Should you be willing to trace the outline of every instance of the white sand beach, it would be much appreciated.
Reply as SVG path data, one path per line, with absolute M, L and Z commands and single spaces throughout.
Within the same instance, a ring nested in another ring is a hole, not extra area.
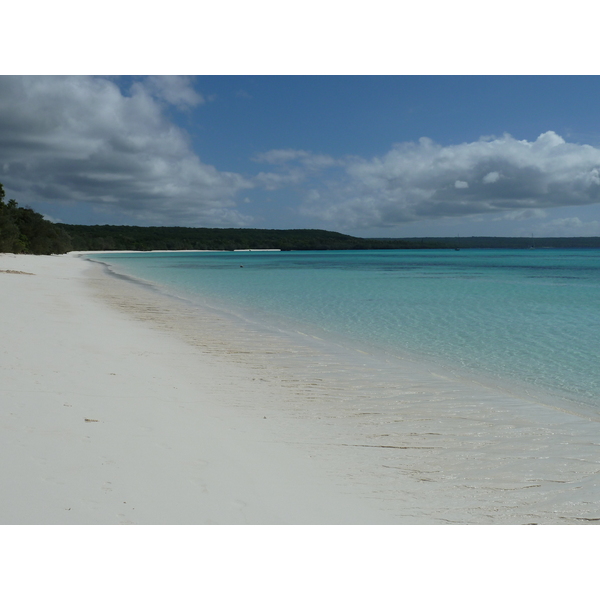
M 100 267 L 75 256 L 17 256 L 0 254 L 0 384 L 1 436 L 0 473 L 4 491 L 0 498 L 0 523 L 6 524 L 291 524 L 592 523 L 600 520 L 600 423 L 590 418 L 516 398 L 468 381 L 458 381 L 407 362 L 400 370 L 394 365 L 394 380 L 404 382 L 391 397 L 386 364 L 379 365 L 382 386 L 367 388 L 373 380 L 371 362 L 355 369 L 351 394 L 336 384 L 345 368 L 315 354 L 312 370 L 292 359 L 307 348 L 278 348 L 279 341 L 266 338 L 254 351 L 248 351 L 248 336 L 210 314 L 187 314 L 180 306 L 148 289 L 106 275 Z

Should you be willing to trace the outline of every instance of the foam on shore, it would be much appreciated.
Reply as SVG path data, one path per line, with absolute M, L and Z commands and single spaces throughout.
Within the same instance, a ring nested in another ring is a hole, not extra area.
M 288 332 L 260 331 L 226 315 L 161 294 L 156 289 L 106 274 L 101 267 L 74 257 L 16 257 L 0 256 L 0 269 L 35 273 L 35 277 L 0 272 L 2 305 L 14 318 L 2 323 L 3 355 L 3 438 L 13 451 L 2 453 L 0 472 L 12 492 L 0 500 L 0 511 L 7 523 L 577 523 L 599 520 L 599 423 L 440 373 L 411 360 L 389 361 Z

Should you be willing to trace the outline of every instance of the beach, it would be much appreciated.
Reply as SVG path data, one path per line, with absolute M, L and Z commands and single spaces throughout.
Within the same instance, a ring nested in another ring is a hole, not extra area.
M 357 354 L 346 362 L 314 343 L 296 344 L 265 334 L 259 341 L 239 325 L 208 311 L 192 310 L 157 291 L 114 276 L 78 255 L 29 256 L 0 254 L 2 444 L 0 472 L 6 490 L 0 499 L 0 519 L 3 524 L 556 524 L 593 523 L 600 520 L 599 422 L 595 418 L 533 402 L 405 360 L 401 365 L 378 364 Z M 402 384 L 390 397 L 390 370 Z

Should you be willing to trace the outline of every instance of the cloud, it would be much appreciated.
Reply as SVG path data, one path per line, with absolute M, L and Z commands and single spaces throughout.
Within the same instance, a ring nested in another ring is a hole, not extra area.
M 584 222 L 579 217 L 570 217 L 557 219 L 541 224 L 534 229 L 537 236 L 560 237 L 595 236 L 600 236 L 600 224 L 597 220 Z
M 144 86 L 153 96 L 177 107 L 183 109 L 200 105 L 205 103 L 204 97 L 193 89 L 192 84 L 192 78 L 187 76 L 165 75 L 167 76 L 150 76 L 146 78 L 143 83 L 136 83 L 135 86 Z
M 485 184 L 489 184 L 497 182 L 500 178 L 500 173 L 496 171 L 492 171 L 483 177 L 482 182 Z
M 304 150 L 286 149 L 276 149 L 266 152 L 257 154 L 253 158 L 254 161 L 276 165 L 282 165 L 292 162 L 296 162 L 309 169 L 323 169 L 343 164 L 342 162 L 328 155 L 322 154 L 316 154 Z
M 42 215 L 43 219 L 53 223 L 62 223 L 62 220 L 60 219 L 55 218 L 49 215 Z
M 267 152 L 255 154 L 254 161 L 272 164 L 280 164 L 306 157 L 310 154 L 304 150 L 284 149 L 275 149 Z
M 122 221 L 168 225 L 249 226 L 254 220 L 243 211 L 252 209 L 262 192 L 279 191 L 272 196 L 283 203 L 302 198 L 294 210 L 317 226 L 364 230 L 457 217 L 491 220 L 545 219 L 545 211 L 558 207 L 582 206 L 600 203 L 600 149 L 589 145 L 569 143 L 550 130 L 533 141 L 515 139 L 507 134 L 499 138 L 485 137 L 470 143 L 443 146 L 427 138 L 395 145 L 384 155 L 372 157 L 330 155 L 293 148 L 273 149 L 253 156 L 255 176 L 222 171 L 202 162 L 192 149 L 190 136 L 170 119 L 174 109 L 188 111 L 208 101 L 194 89 L 192 78 L 177 76 L 136 78 L 127 90 L 123 88 L 125 79 L 101 77 L 24 77 L 0 76 L 0 180 L 21 204 L 43 205 L 42 212 L 52 214 L 52 204 L 83 204 L 107 215 L 106 222 Z M 547 226 L 577 230 L 577 223 L 565 222 Z M 243 200 L 253 187 L 252 204 Z
M 298 185 L 307 178 L 304 172 L 298 169 L 290 169 L 283 173 L 261 172 L 255 176 L 254 181 L 256 185 L 270 191 L 281 189 L 286 187 Z
M 494 219 L 499 220 L 522 221 L 532 219 L 544 219 L 547 215 L 546 211 L 539 209 L 523 209 L 521 210 L 511 211 L 504 213 Z
M 343 161 L 337 160 L 328 155 L 312 153 L 304 150 L 286 149 L 276 149 L 257 154 L 251 159 L 255 162 L 266 163 L 278 170 L 274 171 L 261 172 L 255 176 L 254 181 L 258 187 L 263 187 L 270 191 L 276 190 L 288 187 L 297 187 L 308 181 L 321 178 L 321 172 L 332 167 L 338 167 L 343 165 Z
M 541 210 L 553 207 L 594 204 L 600 202 L 600 149 L 587 145 L 567 143 L 553 131 L 541 135 L 534 141 L 518 140 L 507 134 L 500 138 L 483 138 L 475 142 L 443 147 L 424 137 L 417 143 L 396 144 L 386 155 L 368 160 L 358 157 L 345 157 L 343 172 L 339 172 L 336 179 L 324 182 L 319 190 L 321 201 L 317 204 L 307 199 L 301 209 L 303 214 L 321 218 L 343 226 L 382 227 L 423 220 L 501 213 L 510 211 Z
M 193 151 L 186 133 L 169 121 L 163 112 L 164 101 L 179 107 L 189 107 L 202 103 L 201 95 L 194 93 L 187 78 L 173 77 L 163 78 L 153 77 L 134 83 L 127 95 L 110 79 L 99 77 L 6 77 L 0 77 L 0 170 L 4 186 L 18 193 L 19 202 L 88 203 L 97 210 L 133 216 L 151 224 L 246 225 L 252 220 L 236 211 L 234 198 L 239 191 L 252 187 L 252 183 L 239 174 L 219 171 L 212 166 L 202 163 Z

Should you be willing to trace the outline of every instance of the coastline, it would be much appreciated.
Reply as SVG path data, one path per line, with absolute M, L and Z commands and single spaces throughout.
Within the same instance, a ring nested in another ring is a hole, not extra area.
M 277 424 L 264 410 L 250 414 L 235 409 L 235 395 L 243 391 L 246 400 L 259 408 L 263 390 L 249 386 L 244 373 L 218 363 L 164 332 L 155 331 L 103 304 L 91 294 L 87 281 L 90 264 L 69 256 L 2 256 L 0 269 L 29 271 L 32 275 L 1 273 L 0 304 L 11 318 L 2 320 L 2 438 L 5 450 L 0 459 L 0 473 L 7 491 L 0 500 L 1 524 L 102 524 L 385 523 L 378 510 L 337 490 L 303 453 L 276 441 Z
M 391 395 L 385 383 L 392 367 L 363 360 L 352 363 L 352 394 L 339 392 L 342 379 L 347 383 L 349 366 L 314 343 L 282 345 L 282 340 L 264 335 L 259 341 L 236 323 L 158 294 L 152 288 L 107 275 L 101 267 L 71 255 L 46 257 L 0 255 L 0 270 L 19 270 L 36 276 L 0 272 L 14 284 L 0 286 L 3 310 L 15 317 L 2 324 L 5 413 L 3 438 L 11 452 L 4 452 L 0 471 L 11 492 L 0 503 L 4 523 L 264 523 L 582 523 L 600 519 L 598 438 L 600 423 L 496 392 L 479 385 L 431 373 L 405 361 L 402 372 L 393 372 L 404 384 Z

